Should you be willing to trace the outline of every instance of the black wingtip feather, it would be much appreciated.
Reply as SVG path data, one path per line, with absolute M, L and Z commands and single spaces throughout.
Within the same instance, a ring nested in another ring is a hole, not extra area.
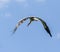
M 50 37 L 52 37 L 52 35 L 53 34 L 49 33 Z
M 17 27 L 13 30 L 13 35 L 17 29 Z
M 50 36 L 51 38 L 52 36 L 52 35 L 48 27 L 45 28 L 45 29 Z

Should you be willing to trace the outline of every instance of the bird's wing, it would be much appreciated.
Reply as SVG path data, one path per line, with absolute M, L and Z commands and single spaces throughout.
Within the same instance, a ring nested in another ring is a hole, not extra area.
M 30 18 L 28 17 L 26 18 L 25 18 L 19 21 L 16 25 L 13 31 L 14 34 L 15 32 L 20 25 L 25 21 Z
M 38 17 L 35 17 L 41 21 L 44 27 L 44 28 L 47 32 L 47 34 L 48 32 L 51 38 L 52 36 L 50 30 L 48 26 L 45 21 Z

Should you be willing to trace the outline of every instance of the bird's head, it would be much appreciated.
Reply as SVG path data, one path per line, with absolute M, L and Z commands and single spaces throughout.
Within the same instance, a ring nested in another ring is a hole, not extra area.
M 30 16 L 30 20 L 33 21 L 38 21 L 39 19 L 34 16 Z

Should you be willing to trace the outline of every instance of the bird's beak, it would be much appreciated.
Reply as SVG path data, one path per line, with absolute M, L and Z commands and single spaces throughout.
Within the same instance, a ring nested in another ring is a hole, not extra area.
M 30 21 L 27 26 L 29 26 L 30 25 L 32 21 Z

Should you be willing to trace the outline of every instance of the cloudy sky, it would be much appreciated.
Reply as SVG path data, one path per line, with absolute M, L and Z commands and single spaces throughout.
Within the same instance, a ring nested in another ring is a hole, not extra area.
M 0 0 L 0 52 L 60 52 L 60 23 L 59 25 L 60 19 L 60 0 Z M 28 28 L 27 25 L 29 21 L 30 20 L 28 20 L 18 28 L 15 34 L 12 35 L 14 36 L 11 36 L 14 28 L 15 28 L 15 26 L 19 20 L 24 18 L 28 16 L 37 16 L 41 18 L 46 21 L 46 22 L 50 29 L 52 34 L 52 38 L 50 37 L 48 33 L 44 30 L 43 25 L 39 22 L 33 22 Z

